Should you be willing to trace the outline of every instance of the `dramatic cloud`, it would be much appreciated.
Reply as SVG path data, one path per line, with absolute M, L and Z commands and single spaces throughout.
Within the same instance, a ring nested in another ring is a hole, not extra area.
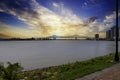
M 15 8 L 8 7 L 8 6 L 9 5 L 5 4 L 1 7 L 1 11 L 4 12 L 8 12 L 10 14 L 15 16 L 20 20 L 26 22 L 29 26 L 30 24 L 30 29 L 37 30 L 38 32 L 38 29 L 40 33 L 44 35 L 59 35 L 64 36 L 64 34 L 67 34 L 68 30 L 67 32 L 63 30 L 62 32 L 61 29 L 58 27 L 69 29 L 69 27 L 75 27 L 77 24 L 77 28 L 79 24 L 82 24 L 82 21 L 74 14 L 69 10 L 60 5 L 54 3 L 53 6 L 54 6 L 61 9 L 62 11 L 61 10 L 61 15 L 58 15 L 46 8 L 39 5 L 35 0 L 31 0 L 31 1 L 30 5 L 32 9 L 31 8 L 30 12 L 28 7 L 22 8 L 22 10 L 18 10 Z M 6 7 L 6 9 L 2 9 L 5 7 Z M 72 35 L 73 35 L 73 33 L 69 34 Z M 20 2 L 15 2 L 18 3 Z M 40 35 L 39 33 L 38 35 Z M 2 3 L 1 4 L 2 6 Z
M 113 25 L 110 25 L 115 23 L 113 23 L 113 19 L 115 19 L 115 13 L 112 14 L 105 17 L 104 21 L 100 23 L 98 18 L 94 16 L 89 18 L 86 20 L 84 20 L 78 16 L 71 10 L 65 7 L 65 6 L 62 2 L 60 3 L 53 2 L 52 5 L 52 6 L 54 9 L 53 11 L 41 5 L 35 0 L 29 0 L 29 4 L 27 0 L 1 0 L 0 3 L 0 12 L 4 12 L 14 16 L 21 21 L 27 24 L 26 29 L 22 28 L 23 27 L 19 27 L 3 24 L 5 23 L 0 23 L 0 36 L 4 36 L 2 35 L 13 37 L 24 37 L 22 38 L 31 37 L 43 37 L 55 35 L 60 36 L 74 36 L 89 37 L 94 37 L 94 34 L 98 33 L 102 34 L 102 37 L 104 37 L 103 32 L 109 27 Z M 97 0 L 85 0 L 87 1 L 83 4 L 86 5 L 99 3 L 98 2 Z M 107 23 L 110 22 L 110 24 L 109 26 Z
M 103 19 L 104 26 L 104 30 L 107 30 L 114 26 L 115 26 L 116 13 L 114 10 L 113 13 L 106 16 L 105 17 L 104 21 Z M 118 17 L 120 17 L 120 11 L 118 14 Z
M 74 25 L 83 24 L 83 20 L 81 19 L 79 19 L 81 18 L 76 15 L 70 10 L 65 7 L 63 3 L 53 3 L 54 8 L 55 6 L 55 11 L 60 15 L 64 22 L 65 23 L 70 25 Z

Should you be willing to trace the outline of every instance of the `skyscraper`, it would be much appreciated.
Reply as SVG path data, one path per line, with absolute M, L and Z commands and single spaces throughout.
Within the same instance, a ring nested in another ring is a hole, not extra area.
M 95 40 L 99 40 L 99 34 L 95 34 Z
M 110 29 L 111 30 L 106 31 L 106 40 L 115 40 L 116 34 L 116 27 L 115 26 Z M 120 35 L 120 29 L 118 30 L 119 32 L 118 36 L 119 35 Z M 119 37 L 120 40 L 120 36 Z

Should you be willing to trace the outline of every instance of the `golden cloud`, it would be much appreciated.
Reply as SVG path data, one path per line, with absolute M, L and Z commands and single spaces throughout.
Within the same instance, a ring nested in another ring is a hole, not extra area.
M 24 10 L 25 11 L 20 11 L 20 14 L 17 9 L 12 9 L 8 8 L 5 10 L 0 8 L 0 12 L 8 12 L 10 14 L 15 16 L 20 20 L 28 24 L 28 29 L 18 28 L 11 26 L 7 25 L 7 27 L 1 28 L 0 29 L 0 33 L 6 35 L 14 37 L 21 37 L 25 38 L 32 37 L 40 37 L 56 35 L 61 36 L 72 36 L 76 35 L 80 36 L 93 37 L 94 35 L 95 34 L 101 32 L 105 29 L 104 24 L 99 24 L 96 20 L 91 23 L 88 23 L 87 26 L 85 21 L 76 15 L 70 10 L 65 7 L 63 3 L 57 4 L 59 3 L 53 3 L 53 7 L 55 8 L 56 12 L 54 12 L 40 5 L 39 4 L 36 0 L 31 0 L 31 2 L 30 4 L 33 12 L 30 13 L 26 7 Z M 111 19 L 111 17 L 110 16 L 106 16 L 106 19 Z M 103 33 L 99 33 L 102 34 L 102 37 L 105 36 Z M 60 13 L 55 13 L 58 11 Z

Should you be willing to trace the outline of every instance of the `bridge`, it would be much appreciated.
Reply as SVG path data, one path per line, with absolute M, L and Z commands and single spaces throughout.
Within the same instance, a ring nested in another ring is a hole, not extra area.
M 60 36 L 52 35 L 54 36 L 50 36 L 49 39 L 72 39 L 76 40 L 79 39 L 89 39 L 87 38 L 91 39 L 89 37 L 83 36 Z

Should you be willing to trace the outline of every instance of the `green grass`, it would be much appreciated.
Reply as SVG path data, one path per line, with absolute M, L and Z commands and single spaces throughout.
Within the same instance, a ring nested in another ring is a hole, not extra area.
M 28 79 L 29 80 L 74 80 L 76 79 L 92 73 L 98 71 L 102 70 L 111 66 L 117 63 L 113 61 L 114 57 L 114 54 L 109 54 L 109 55 L 98 57 L 84 61 L 78 62 L 79 61 L 72 63 L 70 63 L 54 67 L 52 67 L 41 69 L 30 71 L 26 72 L 22 74 L 20 74 L 20 77 L 27 77 Z

